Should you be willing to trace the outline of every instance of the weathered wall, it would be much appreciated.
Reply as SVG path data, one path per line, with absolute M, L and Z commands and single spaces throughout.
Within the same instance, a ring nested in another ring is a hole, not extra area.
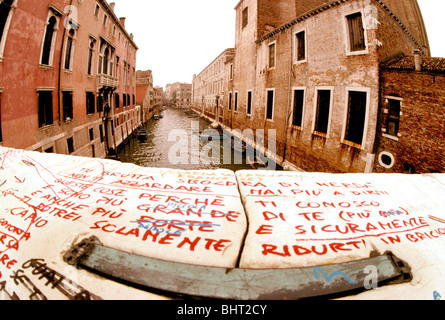
M 379 120 L 378 147 L 376 152 L 375 171 L 387 173 L 389 172 L 402 173 L 409 168 L 417 173 L 443 172 L 445 168 L 445 115 L 444 111 L 445 101 L 445 75 L 441 73 L 407 70 L 383 69 L 382 74 L 382 98 L 381 102 L 382 108 Z M 388 106 L 386 100 L 387 95 L 401 98 L 401 107 L 399 136 L 390 138 L 382 129 L 387 129 Z M 383 168 L 379 161 L 380 152 L 390 152 L 394 158 L 394 162 L 392 168 Z
M 125 124 L 119 124 L 134 130 L 138 123 L 137 114 L 134 110 L 133 98 L 127 108 L 122 108 L 122 94 L 129 94 L 131 98 L 135 92 L 135 82 L 136 48 L 131 38 L 116 19 L 113 20 L 109 7 L 105 2 L 87 1 L 74 3 L 69 18 L 67 12 L 71 1 L 40 1 L 38 6 L 32 1 L 22 0 L 17 2 L 17 7 L 13 13 L 5 44 L 4 56 L 0 64 L 0 78 L 2 118 L 2 145 L 6 147 L 23 148 L 38 151 L 44 151 L 52 148 L 52 152 L 68 154 L 67 139 L 74 138 L 74 155 L 105 157 L 106 146 L 99 134 L 100 125 L 105 133 L 105 127 L 102 121 L 103 116 L 97 109 L 99 92 L 97 80 L 99 57 L 101 50 L 101 37 L 105 38 L 114 46 L 113 65 L 113 76 L 119 79 L 116 92 L 120 95 L 121 108 L 111 110 L 111 117 L 125 115 Z M 48 65 L 42 65 L 40 62 L 47 21 L 52 14 L 57 18 L 53 47 L 54 54 Z M 39 128 L 38 107 L 38 93 L 42 90 L 52 92 L 52 112 L 53 123 Z M 75 29 L 71 68 L 65 71 L 64 64 L 65 60 L 68 22 L 71 16 L 80 27 Z M 68 119 L 64 116 L 62 94 L 63 90 L 72 92 L 73 102 L 73 116 Z M 88 114 L 86 106 L 87 91 L 95 94 L 95 112 Z M 90 41 L 94 41 L 91 75 L 87 74 Z M 124 86 L 123 71 L 124 61 L 130 65 L 129 82 Z M 94 16 L 96 4 L 101 4 L 98 17 Z M 115 71 L 117 55 L 120 59 L 117 74 Z M 90 128 L 94 133 L 93 139 L 88 138 Z M 107 24 L 103 24 L 104 13 L 107 15 Z M 110 103 L 114 108 L 114 95 Z

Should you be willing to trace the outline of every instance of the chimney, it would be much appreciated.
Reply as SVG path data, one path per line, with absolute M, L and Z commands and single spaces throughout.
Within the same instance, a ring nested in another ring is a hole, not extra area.
M 125 17 L 121 17 L 120 20 L 120 21 L 123 26 L 124 27 L 125 27 L 125 23 L 126 19 Z
M 417 49 L 415 50 L 414 51 L 414 57 L 415 71 L 421 71 L 422 63 L 422 57 L 420 52 L 421 51 Z
M 108 4 L 110 5 L 109 6 L 112 12 L 113 10 L 113 13 L 115 8 L 115 4 L 116 3 L 112 2 Z

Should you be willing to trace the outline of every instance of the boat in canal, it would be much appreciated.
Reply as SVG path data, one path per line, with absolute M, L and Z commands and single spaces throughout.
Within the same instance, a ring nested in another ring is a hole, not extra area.
M 142 130 L 139 130 L 137 136 L 138 140 L 143 141 L 147 139 L 148 134 L 148 130 L 144 129 L 140 129 Z
M 234 151 L 241 153 L 245 153 L 247 148 L 247 146 L 245 142 L 237 138 L 233 137 L 232 136 L 231 142 L 231 146 Z

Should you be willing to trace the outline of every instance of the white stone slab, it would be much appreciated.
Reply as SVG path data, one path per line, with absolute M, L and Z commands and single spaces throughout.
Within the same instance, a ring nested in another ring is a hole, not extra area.
M 45 297 L 51 299 L 67 298 L 58 290 L 50 288 L 57 279 L 49 282 L 34 270 L 43 265 L 72 280 L 90 293 L 102 298 L 117 299 L 160 298 L 107 281 L 67 265 L 62 259 L 63 253 L 80 240 L 94 235 L 106 246 L 149 257 L 192 264 L 232 268 L 236 266 L 247 224 L 234 173 L 228 170 L 190 171 L 140 167 L 115 161 L 31 152 L 0 147 L 0 268 L 1 298 L 11 297 L 15 292 L 21 299 Z M 27 276 L 28 284 L 13 281 L 10 277 L 18 272 Z M 39 289 L 42 293 L 33 295 L 29 288 Z
M 281 268 L 315 266 L 337 263 L 368 258 L 373 250 L 382 253 L 389 250 L 409 264 L 413 270 L 414 278 L 412 283 L 379 288 L 358 296 L 356 298 L 377 299 L 431 299 L 445 296 L 445 213 L 443 209 L 443 201 L 445 194 L 445 175 L 410 175 L 336 174 L 259 171 L 237 171 L 237 177 L 249 222 L 249 229 L 240 263 L 242 268 Z

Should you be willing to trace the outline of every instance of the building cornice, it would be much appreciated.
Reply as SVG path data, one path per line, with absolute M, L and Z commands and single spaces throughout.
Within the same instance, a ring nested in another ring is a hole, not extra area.
M 424 55 L 428 55 L 428 53 L 426 53 L 424 48 L 413 35 L 409 30 L 407 27 L 397 16 L 382 0 L 373 0 L 375 1 L 397 22 L 402 29 L 415 44 L 417 47 L 417 49 L 421 50 L 422 54 Z

